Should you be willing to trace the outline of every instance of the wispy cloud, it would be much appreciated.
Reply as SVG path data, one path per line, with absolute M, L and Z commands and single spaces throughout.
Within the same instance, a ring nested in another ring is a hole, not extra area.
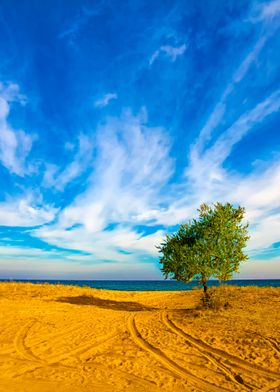
M 50 206 L 46 204 L 42 205 L 42 200 L 39 202 L 40 195 L 36 194 L 36 196 L 34 191 L 32 196 L 32 193 L 16 198 L 7 200 L 0 203 L 0 226 L 11 226 L 9 227 L 18 226 L 27 227 L 36 226 L 44 224 L 53 220 L 57 213 L 57 209 Z
M 253 21 L 268 21 L 270 22 L 276 19 L 280 22 L 279 18 L 280 16 L 280 0 L 274 0 L 272 1 L 265 1 L 256 5 L 254 10 L 254 14 L 252 18 L 250 19 Z
M 48 188 L 53 187 L 62 192 L 68 184 L 70 184 L 73 180 L 77 180 L 83 173 L 83 172 L 89 168 L 92 157 L 94 145 L 92 140 L 87 136 L 83 134 L 80 134 L 78 140 L 78 149 L 71 162 L 61 171 L 57 165 L 46 163 L 45 166 L 45 172 L 43 178 L 43 186 Z M 69 145 L 67 144 L 65 149 L 69 150 Z M 71 148 L 75 148 L 73 144 Z
M 277 211 L 280 207 L 280 195 L 278 190 L 280 161 L 278 155 L 271 163 L 271 167 L 260 169 L 247 175 L 242 175 L 232 172 L 224 167 L 224 162 L 231 154 L 234 146 L 244 138 L 249 132 L 253 132 L 255 126 L 260 126 L 265 123 L 266 119 L 280 111 L 280 90 L 276 90 L 249 110 L 239 116 L 229 127 L 221 128 L 219 123 L 226 112 L 228 104 L 227 100 L 231 93 L 236 89 L 246 75 L 250 65 L 256 59 L 266 42 L 266 38 L 261 38 L 239 67 L 234 76 L 231 83 L 227 86 L 221 98 L 201 130 L 196 143 L 190 148 L 189 165 L 186 171 L 186 180 L 191 189 L 192 197 L 196 195 L 196 200 L 204 201 L 227 200 L 246 206 L 246 214 L 251 224 L 251 236 L 248 249 L 254 251 L 269 247 L 279 240 L 279 219 Z M 214 128 L 221 132 L 219 136 L 214 138 Z
M 183 55 L 185 52 L 187 48 L 187 45 L 185 44 L 180 45 L 182 46 L 176 47 L 169 45 L 164 45 L 162 46 L 153 53 L 149 60 L 149 65 L 152 65 L 160 55 L 163 55 L 168 58 L 173 62 L 178 58 L 176 57 Z
M 199 134 L 199 136 L 192 151 L 192 155 L 201 150 L 203 147 L 211 137 L 212 133 L 221 121 L 225 113 L 226 103 L 228 98 L 237 86 L 244 78 L 248 72 L 251 65 L 255 62 L 264 46 L 268 38 L 268 35 L 265 35 L 257 40 L 253 48 L 248 53 L 237 68 L 233 74 L 229 83 L 223 91 L 221 96 L 218 102 L 215 106 L 212 112 Z
M 175 225 L 192 217 L 200 202 L 229 201 L 246 206 L 248 220 L 252 223 L 249 251 L 253 251 L 269 246 L 278 239 L 279 227 L 279 218 L 270 207 L 280 208 L 278 187 L 280 162 L 275 164 L 273 168 L 245 176 L 238 175 L 223 168 L 223 163 L 231 153 L 233 146 L 241 140 L 249 131 L 253 131 L 256 124 L 261 124 L 267 117 L 280 110 L 280 91 L 277 90 L 249 111 L 244 113 L 211 144 L 203 146 L 201 152 L 191 153 L 185 179 L 172 190 L 165 187 L 172 176 L 172 161 L 169 154 L 168 140 L 163 130 L 159 128 L 150 128 L 145 125 L 145 115 L 133 116 L 130 112 L 126 112 L 121 119 L 112 118 L 99 128 L 97 135 L 97 152 L 89 187 L 83 194 L 78 196 L 73 203 L 60 212 L 56 224 L 33 230 L 33 235 L 51 244 L 69 249 L 82 250 L 91 253 L 95 260 L 113 260 L 118 263 L 130 263 L 134 258 L 146 255 L 155 256 L 157 251 L 155 245 L 160 243 L 163 235 L 163 230 L 156 229 L 152 234 L 139 233 L 136 225 Z M 111 224 L 116 224 L 113 228 L 107 229 Z M 169 195 L 164 195 L 167 188 Z M 186 190 L 182 196 L 183 186 Z
M 63 38 L 74 39 L 82 27 L 87 24 L 90 18 L 96 15 L 98 15 L 98 11 L 95 5 L 95 10 L 91 10 L 83 6 L 80 12 L 75 18 L 64 25 L 66 26 L 63 31 L 62 30 L 58 36 L 58 38 Z
M 160 193 L 172 174 L 172 161 L 168 155 L 169 148 L 168 139 L 161 128 L 151 128 L 146 125 L 145 113 L 135 116 L 128 111 L 123 114 L 122 119 L 114 118 L 110 119 L 98 129 L 97 135 L 96 156 L 89 188 L 59 214 L 57 223 L 34 231 L 34 235 L 39 237 L 50 243 L 56 244 L 60 243 L 62 247 L 90 251 L 99 259 L 114 260 L 129 260 L 135 256 L 119 252 L 119 248 L 144 253 L 156 253 L 154 244 L 156 234 L 158 241 L 162 233 L 155 234 L 151 236 L 146 236 L 135 231 L 131 225 L 138 215 L 144 214 L 154 203 L 158 204 Z M 105 229 L 109 224 L 117 222 L 117 226 L 109 232 Z
M 25 104 L 26 100 L 23 95 L 19 93 L 19 87 L 15 84 L 0 84 L 0 161 L 10 172 L 19 176 L 24 176 L 28 171 L 26 164 L 26 159 L 31 149 L 33 141 L 32 137 L 22 130 L 14 130 L 9 123 L 8 118 L 10 110 L 10 102 L 17 102 L 20 104 Z
M 7 83 L 0 82 L 0 94 L 3 99 L 7 102 L 17 102 L 24 106 L 28 101 L 26 95 L 22 94 L 20 91 L 19 85 L 11 82 Z
M 101 98 L 95 101 L 94 106 L 99 108 L 103 108 L 107 106 L 112 100 L 116 100 L 118 97 L 116 93 L 107 93 Z
M 256 125 L 260 123 L 268 116 L 280 110 L 280 90 L 276 90 L 276 91 L 250 111 L 243 114 L 227 129 L 222 133 L 213 146 L 209 148 L 202 156 L 199 156 L 193 148 L 192 153 L 192 157 L 191 170 L 197 171 L 200 170 L 204 161 L 205 169 L 205 177 L 209 177 L 209 172 L 211 172 L 211 167 L 215 171 L 228 156 L 229 156 L 234 145 L 240 141 L 246 134 L 249 131 Z

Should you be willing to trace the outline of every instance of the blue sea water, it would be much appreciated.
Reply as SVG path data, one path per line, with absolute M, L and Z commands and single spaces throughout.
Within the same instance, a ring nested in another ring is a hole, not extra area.
M 84 287 L 84 286 L 101 289 L 112 290 L 135 291 L 181 291 L 190 290 L 199 285 L 196 281 L 186 283 L 169 280 L 146 280 L 148 281 L 140 280 L 133 280 L 128 281 L 122 280 L 54 280 L 11 280 L 17 282 L 44 283 L 56 284 L 71 285 Z M 247 286 L 270 287 L 280 287 L 280 279 L 273 279 L 269 280 L 231 280 L 225 283 L 228 285 Z M 220 283 L 214 280 L 209 280 L 209 286 L 218 286 Z M 0 279 L 0 281 L 12 281 L 7 279 Z

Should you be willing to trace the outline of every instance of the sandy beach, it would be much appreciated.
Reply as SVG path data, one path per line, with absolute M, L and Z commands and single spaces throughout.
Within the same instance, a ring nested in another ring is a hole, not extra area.
M 132 292 L 110 291 L 59 285 L 20 283 L 0 283 L 0 323 L 1 327 L 0 342 L 0 392 L 54 391 L 195 391 L 199 392 L 238 391 L 280 391 L 280 288 L 228 287 L 223 295 L 229 297 L 230 307 L 216 311 L 198 309 L 201 290 L 182 292 Z

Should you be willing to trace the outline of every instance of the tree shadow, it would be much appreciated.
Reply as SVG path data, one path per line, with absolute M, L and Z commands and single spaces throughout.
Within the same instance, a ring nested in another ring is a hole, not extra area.
M 67 303 L 77 305 L 90 305 L 105 309 L 108 309 L 120 311 L 146 311 L 155 310 L 156 308 L 146 306 L 136 302 L 122 301 L 116 301 L 108 299 L 104 299 L 96 297 L 84 295 L 74 297 L 60 297 L 55 301 L 60 302 Z

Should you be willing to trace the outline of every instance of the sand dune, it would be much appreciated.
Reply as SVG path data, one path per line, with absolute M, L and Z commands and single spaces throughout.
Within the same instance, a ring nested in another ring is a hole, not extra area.
M 280 288 L 228 287 L 222 294 L 230 300 L 231 307 L 216 311 L 199 309 L 200 290 L 184 292 L 131 292 L 109 291 L 58 285 L 19 283 L 0 283 L 0 391 L 44 392 L 69 391 L 193 391 L 201 392 L 238 391 L 280 391 Z

